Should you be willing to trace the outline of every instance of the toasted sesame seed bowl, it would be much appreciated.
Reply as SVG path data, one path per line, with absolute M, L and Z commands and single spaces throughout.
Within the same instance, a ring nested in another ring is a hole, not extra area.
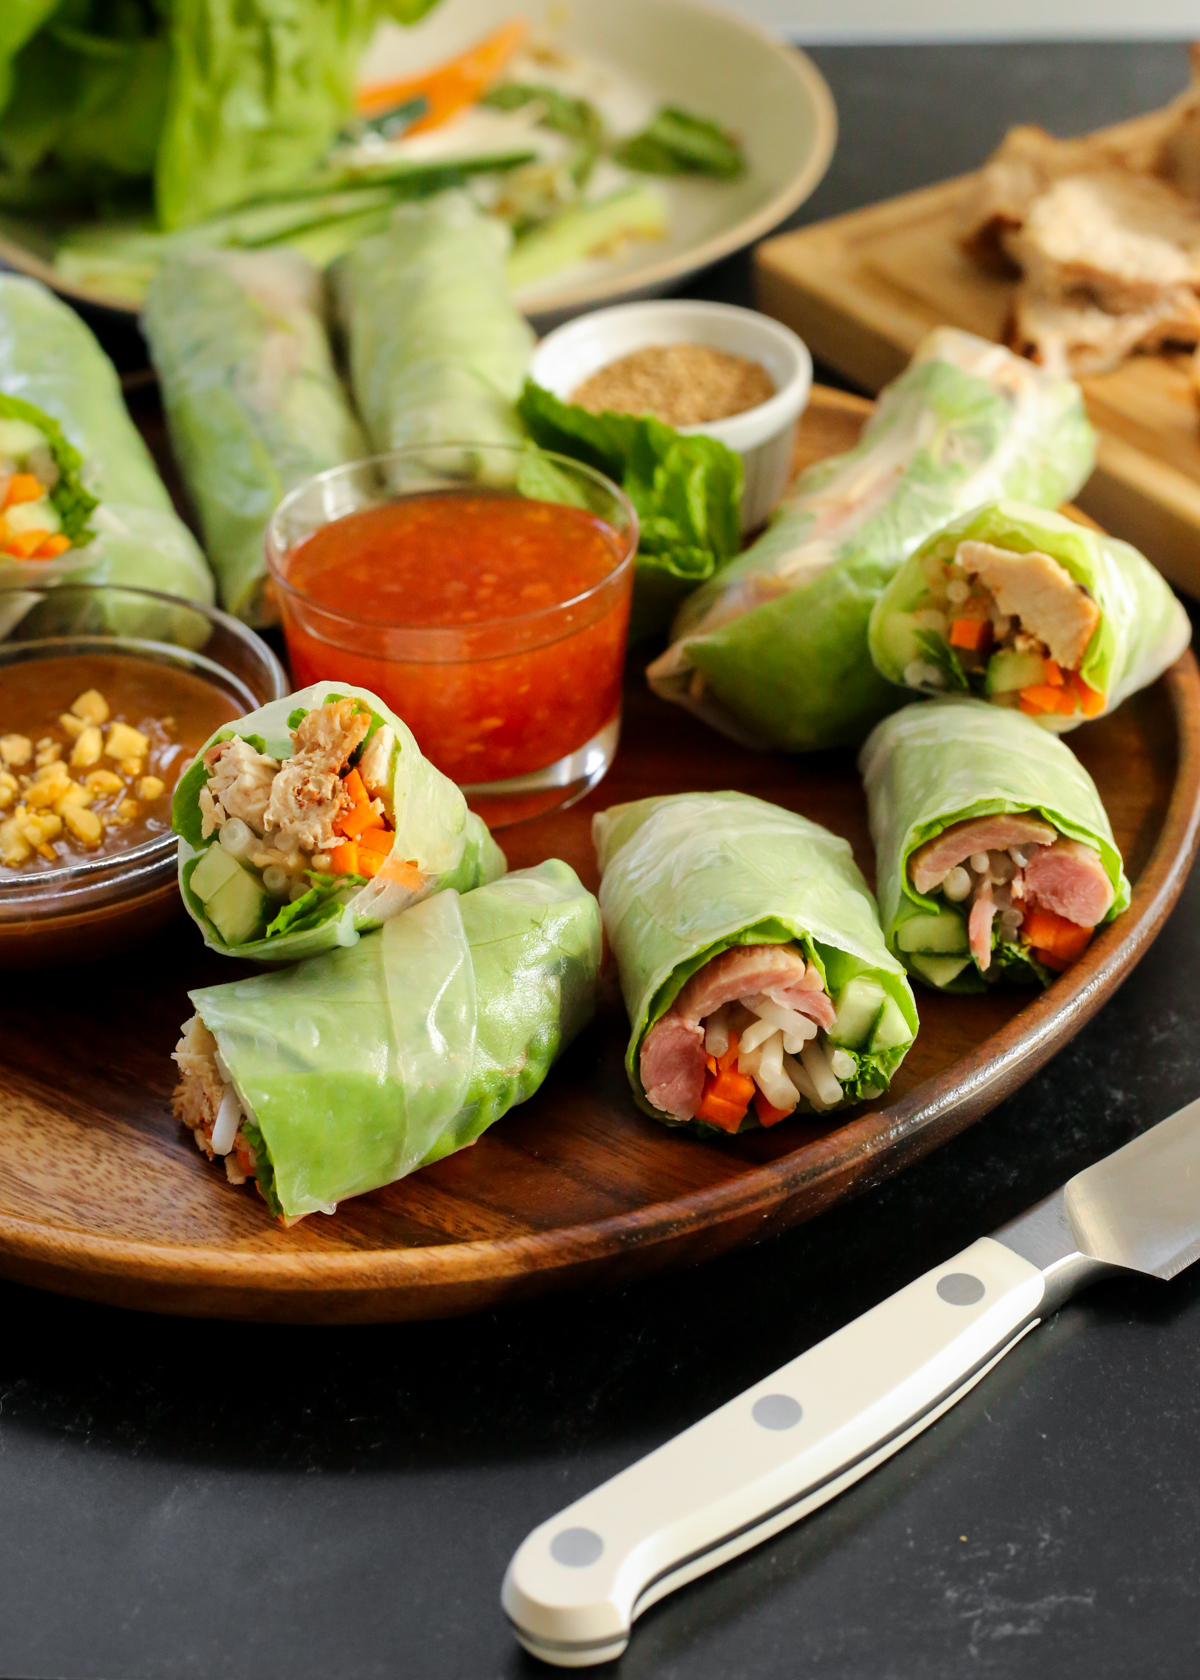
M 213 727 L 287 693 L 286 677 L 264 641 L 222 612 L 169 596 L 111 585 L 65 585 L 49 590 L 0 590 L 0 622 L 10 625 L 9 638 L 0 644 L 0 971 L 98 959 L 152 937 L 181 911 L 176 875 L 177 840 L 170 827 L 170 796 L 175 782 Z

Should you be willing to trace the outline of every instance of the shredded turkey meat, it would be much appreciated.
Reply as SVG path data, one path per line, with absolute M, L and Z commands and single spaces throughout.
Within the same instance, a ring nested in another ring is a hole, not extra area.
M 214 744 L 204 755 L 204 763 L 209 772 L 207 784 L 200 790 L 199 803 L 202 819 L 202 834 L 206 838 L 230 817 L 241 818 L 257 835 L 264 835 L 264 814 L 271 796 L 273 782 L 280 768 L 279 760 L 260 754 L 246 739 L 235 736 Z
M 328 850 L 334 843 L 334 822 L 349 800 L 339 775 L 370 729 L 370 715 L 348 698 L 310 710 L 294 733 L 294 755 L 279 767 L 264 815 L 265 831 L 282 851 L 296 849 L 310 853 Z
M 211 1160 L 222 1155 L 228 1180 L 235 1184 L 244 1183 L 254 1170 L 254 1152 L 240 1128 L 241 1109 L 231 1085 L 225 1080 L 220 1067 L 216 1040 L 197 1014 L 184 1023 L 173 1057 L 180 1071 L 181 1079 L 173 1094 L 173 1113 L 190 1129 L 199 1150 Z

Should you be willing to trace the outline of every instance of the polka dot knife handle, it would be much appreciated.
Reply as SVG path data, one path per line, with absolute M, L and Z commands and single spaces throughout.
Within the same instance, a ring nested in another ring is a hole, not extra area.
M 502 1605 L 524 1647 L 558 1667 L 583 1667 L 611 1660 L 625 1649 L 633 1620 L 656 1600 L 796 1521 L 881 1463 L 961 1398 L 1038 1320 L 1046 1288 L 1042 1270 L 992 1238 L 983 1238 L 953 1260 L 922 1277 L 551 1519 L 529 1535 L 511 1561 L 502 1590 Z

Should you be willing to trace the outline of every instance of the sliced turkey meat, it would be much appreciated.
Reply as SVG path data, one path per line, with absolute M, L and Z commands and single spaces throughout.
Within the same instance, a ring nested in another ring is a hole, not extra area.
M 1082 927 L 1092 928 L 1098 924 L 1111 907 L 1115 894 L 1098 852 L 1092 846 L 1060 837 L 1053 845 L 1030 858 L 1024 873 L 1024 896 L 1027 902 L 1041 906 Z
M 1003 813 L 955 823 L 914 852 L 909 859 L 909 875 L 917 892 L 925 896 L 941 885 L 951 871 L 974 855 L 1016 848 L 1051 847 L 1057 838 L 1057 831 L 1043 819 L 1030 813 L 1008 814 Z
M 977 578 L 991 593 L 1002 613 L 1017 619 L 1024 630 L 1045 644 L 1055 662 L 1066 670 L 1077 671 L 1101 617 L 1097 603 L 1055 558 L 1036 550 L 1019 553 L 984 542 L 968 540 L 959 544 L 954 557 L 969 579 Z
M 981 972 L 986 972 L 991 963 L 992 928 L 997 909 L 990 880 L 986 879 L 977 892 L 968 917 L 968 935 L 970 952 Z

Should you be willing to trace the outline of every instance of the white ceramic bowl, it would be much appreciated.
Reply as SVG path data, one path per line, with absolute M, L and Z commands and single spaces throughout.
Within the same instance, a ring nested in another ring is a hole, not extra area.
M 658 300 L 618 305 L 586 314 L 552 331 L 535 349 L 530 371 L 533 379 L 565 402 L 598 369 L 641 348 L 684 342 L 698 343 L 755 360 L 765 368 L 776 388 L 775 395 L 760 405 L 728 418 L 679 429 L 715 438 L 742 456 L 745 478 L 742 514 L 743 531 L 760 527 L 778 501 L 788 481 L 796 424 L 809 398 L 812 376 L 811 356 L 804 342 L 786 326 L 754 311 L 734 306 L 700 301 Z

